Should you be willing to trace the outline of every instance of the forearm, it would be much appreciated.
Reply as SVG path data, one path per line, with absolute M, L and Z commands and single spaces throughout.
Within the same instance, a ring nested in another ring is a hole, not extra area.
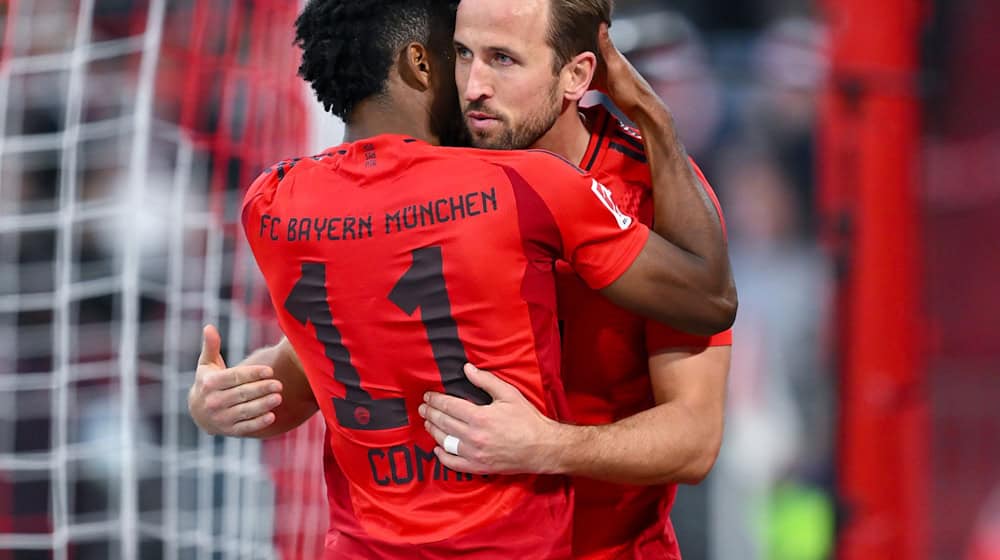
M 515 388 L 491 373 L 467 365 L 464 371 L 472 383 L 488 392 L 494 399 L 490 405 L 478 406 L 456 397 L 439 393 L 429 393 L 419 412 L 426 421 L 426 427 L 440 447 L 434 452 L 442 464 L 453 470 L 475 474 L 537 473 L 577 475 L 620 483 L 645 485 L 672 482 L 696 483 L 703 479 L 714 463 L 721 443 L 730 348 L 719 346 L 692 353 L 689 349 L 660 352 L 650 358 L 650 375 L 655 407 L 608 425 L 584 426 L 561 424 L 544 415 Z M 459 439 L 458 452 L 442 449 L 448 436 Z
M 677 135 L 673 117 L 654 92 L 650 90 L 640 97 L 640 102 L 629 110 L 629 115 L 636 123 L 643 133 L 652 181 L 654 213 L 654 231 L 686 253 L 690 271 L 696 273 L 686 281 L 677 283 L 679 301 L 690 298 L 707 306 L 707 311 L 722 319 L 735 318 L 736 292 L 730 268 L 727 244 L 718 210 L 691 165 L 687 153 Z
M 695 173 L 678 138 L 671 114 L 650 85 L 613 44 L 606 25 L 601 24 L 597 37 L 604 78 L 597 80 L 598 87 L 605 87 L 610 99 L 642 130 L 653 190 L 655 232 L 643 252 L 650 258 L 632 264 L 637 274 L 625 275 L 601 292 L 623 306 L 634 311 L 637 307 L 656 308 L 643 314 L 673 327 L 695 334 L 707 335 L 724 331 L 732 325 L 736 315 L 737 299 L 728 259 L 728 251 L 720 217 L 714 204 Z M 642 294 L 630 294 L 636 286 L 641 286 Z
M 564 472 L 630 484 L 649 484 L 671 482 L 695 483 L 704 478 L 713 465 L 720 447 L 723 432 L 726 386 L 732 351 L 731 346 L 714 346 L 699 350 L 683 349 L 663 350 L 649 357 L 651 389 L 657 406 L 614 423 L 600 426 L 562 426 L 566 434 L 558 436 L 554 455 L 556 464 Z
M 247 434 L 247 437 L 267 438 L 282 434 L 296 428 L 308 419 L 319 409 L 301 365 L 290 344 L 285 338 L 278 344 L 256 350 L 240 363 L 243 365 L 265 365 L 271 367 L 274 373 L 274 378 L 282 383 L 281 403 L 272 411 L 275 415 L 275 421 L 261 430 Z
M 682 403 L 672 402 L 662 404 L 611 424 L 596 426 L 583 426 L 560 424 L 548 446 L 550 458 L 546 463 L 554 465 L 554 473 L 581 476 L 618 483 L 645 485 L 671 483 L 698 483 L 704 478 L 714 463 L 721 441 L 721 418 L 717 425 L 700 418 Z
M 726 262 L 726 243 L 718 211 L 691 165 L 685 149 L 677 134 L 673 116 L 651 91 L 649 97 L 630 112 L 643 134 L 652 181 L 654 209 L 654 230 L 678 246 L 710 263 Z

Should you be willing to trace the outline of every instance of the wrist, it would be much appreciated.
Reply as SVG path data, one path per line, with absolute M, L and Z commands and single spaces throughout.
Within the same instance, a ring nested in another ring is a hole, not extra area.
M 575 469 L 574 465 L 579 462 L 579 455 L 586 449 L 589 426 L 580 426 L 561 423 L 551 420 L 541 455 L 541 465 L 540 474 L 554 474 L 569 475 L 574 473 Z
M 629 119 L 634 120 L 639 117 L 648 112 L 653 105 L 653 102 L 659 100 L 655 93 L 636 84 L 624 84 L 610 87 L 607 94 L 614 105 L 624 113 Z
M 646 95 L 643 95 L 628 116 L 639 127 L 641 131 L 652 130 L 673 130 L 674 126 L 674 121 L 672 113 L 670 111 L 654 93 L 650 92 Z

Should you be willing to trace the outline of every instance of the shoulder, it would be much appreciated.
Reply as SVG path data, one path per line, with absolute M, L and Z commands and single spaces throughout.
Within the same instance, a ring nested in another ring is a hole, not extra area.
M 241 220 L 245 227 L 251 217 L 259 215 L 263 204 L 267 204 L 273 201 L 285 172 L 278 173 L 281 162 L 264 169 L 254 180 L 244 194 L 241 207 Z
M 260 172 L 258 176 L 253 180 L 243 197 L 243 211 L 244 217 L 249 206 L 256 201 L 272 201 L 287 178 L 305 166 L 308 166 L 336 154 L 336 149 L 332 148 L 324 153 L 309 156 L 295 157 L 281 160 L 269 166 Z
M 572 171 L 579 175 L 586 175 L 586 172 L 578 167 L 578 166 L 561 155 L 547 150 L 536 149 L 526 151 L 526 155 L 534 160 L 536 165 L 552 168 L 560 168 L 563 172 Z
M 560 155 L 550 151 L 541 149 L 507 150 L 502 150 L 471 148 L 449 148 L 443 147 L 436 149 L 440 152 L 464 160 L 472 160 L 493 165 L 508 165 L 512 166 L 533 165 L 544 167 L 560 166 L 582 173 L 576 165 Z
M 494 165 L 505 167 L 523 175 L 537 177 L 543 177 L 552 179 L 589 176 L 586 172 L 559 154 L 541 149 L 531 149 L 500 152 L 493 152 L 502 155 L 491 160 Z
M 281 160 L 264 169 L 251 184 L 247 197 L 256 191 L 276 188 L 278 184 L 285 180 L 289 176 L 305 168 L 320 165 L 334 157 L 344 155 L 348 150 L 342 145 L 330 148 L 320 153 L 307 156 L 299 156 Z
M 502 171 L 509 177 L 519 177 L 532 185 L 539 183 L 578 181 L 582 178 L 589 180 L 589 175 L 567 159 L 550 151 L 538 149 L 522 150 L 493 150 L 464 148 L 462 149 L 447 149 L 460 157 L 455 165 L 470 165 Z
M 261 196 L 266 195 L 275 191 L 286 174 L 288 169 L 287 161 L 282 161 L 268 167 L 262 171 L 253 181 L 244 196 L 244 205 Z

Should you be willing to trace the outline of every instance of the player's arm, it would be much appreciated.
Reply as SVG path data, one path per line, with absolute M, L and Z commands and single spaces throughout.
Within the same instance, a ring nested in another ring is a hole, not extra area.
M 517 473 L 522 472 L 576 475 L 629 484 L 699 483 L 714 465 L 721 444 L 726 383 L 732 346 L 715 346 L 699 350 L 675 349 L 653 355 L 648 362 L 656 406 L 614 423 L 600 426 L 582 426 L 559 423 L 543 415 L 513 387 L 489 372 L 466 365 L 466 374 L 471 381 L 491 394 L 494 400 L 489 406 L 477 406 L 457 398 L 438 393 L 429 393 L 420 409 L 428 429 L 438 443 L 435 452 L 442 464 L 454 470 L 471 473 Z M 446 453 L 442 447 L 445 436 L 449 434 L 459 439 L 458 454 Z
M 257 349 L 236 366 L 228 367 L 221 354 L 221 340 L 215 326 L 207 325 L 203 332 L 203 342 L 194 382 L 189 392 L 189 411 L 196 424 L 206 432 L 216 435 L 263 438 L 281 434 L 295 428 L 315 413 L 318 408 L 301 364 L 289 342 L 284 338 L 276 345 Z M 247 229 L 249 223 L 261 224 L 259 204 L 277 189 L 282 177 L 268 169 L 257 177 L 245 194 L 241 213 L 243 226 L 250 246 L 259 262 L 259 230 Z
M 694 352 L 683 348 L 652 355 L 649 360 L 652 389 L 656 403 L 654 407 L 614 423 L 602 426 L 578 426 L 558 425 L 551 436 L 557 441 L 551 448 L 551 461 L 556 471 L 616 482 L 635 484 L 686 483 L 699 483 L 710 471 L 718 455 L 723 432 L 726 385 L 731 357 L 731 346 L 714 346 Z
M 602 25 L 599 40 L 604 75 L 599 77 L 597 86 L 605 90 L 618 107 L 638 125 L 643 135 L 653 185 L 654 231 L 669 242 L 652 237 L 645 253 L 632 269 L 607 290 L 606 296 L 630 308 L 642 307 L 655 297 L 668 297 L 675 309 L 662 322 L 688 332 L 705 335 L 723 331 L 731 326 L 736 314 L 737 295 L 728 257 L 727 243 L 718 211 L 692 166 L 676 131 L 671 113 L 648 84 L 611 42 L 606 26 Z M 655 289 L 640 289 L 655 284 Z
M 318 407 L 300 362 L 289 342 L 284 337 L 278 344 L 256 350 L 236 366 L 227 367 L 221 353 L 221 340 L 214 326 L 208 325 L 203 332 L 203 344 L 194 381 L 188 396 L 189 411 L 196 424 L 209 434 L 242 437 L 266 438 L 284 433 L 300 425 L 317 411 Z
M 521 168 L 527 175 L 526 188 L 531 188 L 542 200 L 543 209 L 538 210 L 525 203 L 526 215 L 552 218 L 548 239 L 559 238 L 545 247 L 556 247 L 559 254 L 591 289 L 598 290 L 614 303 L 649 319 L 696 334 L 712 334 L 726 330 L 734 320 L 735 306 L 719 305 L 719 301 L 699 296 L 695 288 L 703 274 L 703 266 L 691 261 L 688 254 L 618 209 L 611 191 L 583 172 L 561 160 L 543 158 Z M 518 171 L 507 170 L 513 181 L 518 181 Z

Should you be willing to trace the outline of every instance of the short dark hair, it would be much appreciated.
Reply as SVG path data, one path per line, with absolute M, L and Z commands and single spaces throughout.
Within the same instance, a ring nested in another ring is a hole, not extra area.
M 410 42 L 418 42 L 435 51 L 450 50 L 457 4 L 456 0 L 310 0 L 295 22 L 296 32 L 295 44 L 302 49 L 302 60 L 297 73 L 310 84 L 324 108 L 346 121 L 358 103 L 367 98 L 384 93 L 389 70 L 398 51 Z
M 555 53 L 554 65 L 557 71 L 576 55 L 588 51 L 598 55 L 597 34 L 600 24 L 611 22 L 612 0 L 549 0 L 550 4 L 547 40 Z

